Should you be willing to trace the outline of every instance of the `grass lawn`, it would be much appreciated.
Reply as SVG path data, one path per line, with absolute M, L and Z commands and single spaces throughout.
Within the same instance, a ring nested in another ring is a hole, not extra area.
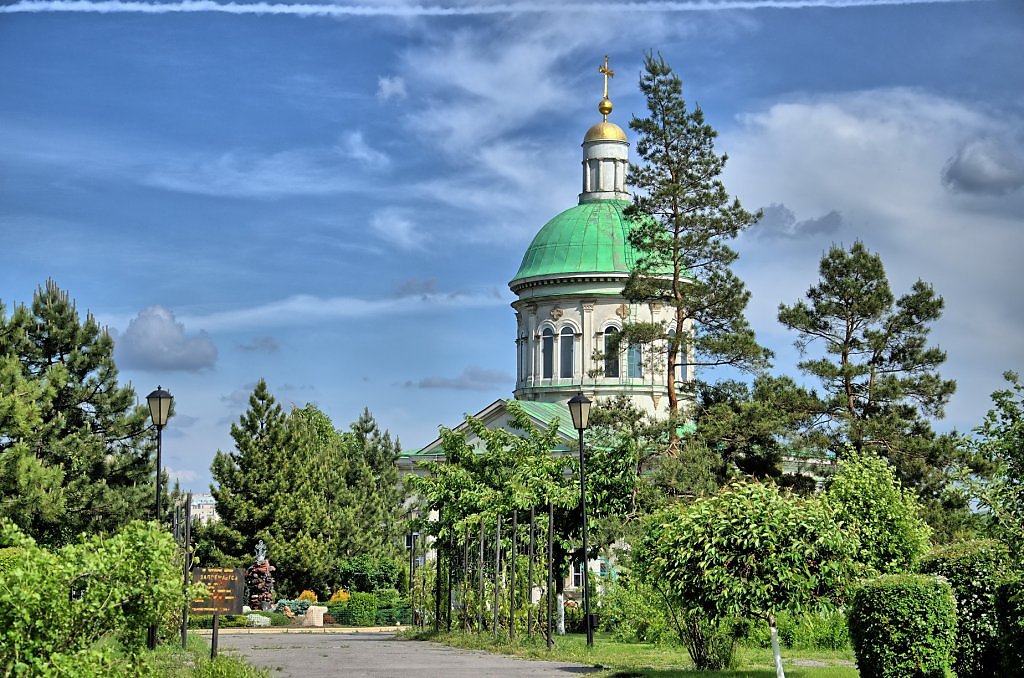
M 187 649 L 183 650 L 179 643 L 161 645 L 147 658 L 155 676 L 162 678 L 265 678 L 270 675 L 267 671 L 250 666 L 240 659 L 231 656 L 219 655 L 216 660 L 210 660 L 210 644 L 206 639 L 190 632 L 188 638 Z
M 571 634 L 557 638 L 554 650 L 548 651 L 542 637 L 518 638 L 514 644 L 495 642 L 490 634 L 460 633 L 423 633 L 407 632 L 406 637 L 421 640 L 430 640 L 457 647 L 512 655 L 525 658 L 557 660 L 592 665 L 606 670 L 598 675 L 622 677 L 645 676 L 664 678 L 676 676 L 700 676 L 706 678 L 775 678 L 775 672 L 771 650 L 739 646 L 736 656 L 738 669 L 724 672 L 701 672 L 695 670 L 684 647 L 615 641 L 609 634 L 596 633 L 594 648 L 587 650 L 584 634 Z M 859 678 L 857 669 L 849 665 L 854 659 L 851 651 L 787 651 L 783 650 L 783 661 L 787 676 L 795 678 Z

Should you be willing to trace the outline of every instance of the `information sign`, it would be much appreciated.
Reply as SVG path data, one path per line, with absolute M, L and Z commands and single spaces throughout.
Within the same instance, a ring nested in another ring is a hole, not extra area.
M 242 614 L 245 570 L 241 568 L 228 568 L 206 567 L 208 568 L 193 568 L 193 581 L 204 583 L 210 594 L 209 598 L 192 601 L 190 612 L 197 615 L 224 614 Z

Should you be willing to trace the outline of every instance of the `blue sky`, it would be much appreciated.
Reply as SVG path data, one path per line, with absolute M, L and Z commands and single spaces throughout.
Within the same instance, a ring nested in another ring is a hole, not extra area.
M 430 442 L 437 429 L 512 393 L 514 320 L 507 286 L 531 238 L 547 220 L 577 200 L 582 134 L 597 118 L 602 57 L 611 56 L 615 123 L 645 112 L 636 87 L 644 51 L 659 50 L 683 78 L 687 102 L 700 104 L 720 133 L 718 148 L 730 155 L 725 185 L 750 208 L 766 208 L 765 220 L 738 240 L 738 271 L 754 294 L 748 314 L 761 339 L 777 351 L 776 372 L 795 372 L 793 337 L 774 320 L 779 302 L 792 303 L 817 279 L 817 261 L 831 243 L 861 241 L 881 254 L 897 295 L 921 277 L 946 298 L 946 310 L 932 337 L 950 356 L 942 374 L 960 382 L 942 427 L 968 430 L 980 420 L 1004 370 L 1024 368 L 1024 308 L 1019 281 L 1024 243 L 1024 3 L 843 0 L 623 3 L 446 2 L 304 3 L 20 1 L 0 3 L 0 175 L 0 301 L 29 302 L 34 288 L 51 276 L 116 334 L 118 366 L 142 397 L 159 383 L 176 395 L 178 416 L 166 430 L 166 463 L 187 488 L 205 489 L 214 451 L 232 449 L 229 429 L 260 376 L 284 404 L 314 402 L 345 428 L 365 407 L 409 449 Z

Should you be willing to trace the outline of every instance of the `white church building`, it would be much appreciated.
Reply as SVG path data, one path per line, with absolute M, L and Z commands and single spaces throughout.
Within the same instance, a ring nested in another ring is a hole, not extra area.
M 650 368 L 665 361 L 645 360 L 639 346 L 624 346 L 618 351 L 606 351 L 606 341 L 626 323 L 639 321 L 663 323 L 671 332 L 675 331 L 672 309 L 657 303 L 629 303 L 621 292 L 637 256 L 628 239 L 630 224 L 623 212 L 631 202 L 626 187 L 629 144 L 624 130 L 607 119 L 613 105 L 606 94 L 597 108 L 604 118 L 588 129 L 582 143 L 582 188 L 577 204 L 552 218 L 541 228 L 528 247 L 509 286 L 517 298 L 512 304 L 516 319 L 516 383 L 513 395 L 537 427 L 546 428 L 556 416 L 559 422 L 560 445 L 553 453 L 575 451 L 578 438 L 566 403 L 581 390 L 593 402 L 624 394 L 640 410 L 661 418 L 669 415 L 665 373 Z M 444 459 L 440 437 L 419 450 L 403 454 L 398 464 L 401 472 L 414 472 L 418 461 Z M 508 428 L 507 400 L 499 399 L 474 415 L 489 428 Z M 680 365 L 677 380 L 692 380 L 692 365 Z M 467 431 L 464 423 L 455 430 Z

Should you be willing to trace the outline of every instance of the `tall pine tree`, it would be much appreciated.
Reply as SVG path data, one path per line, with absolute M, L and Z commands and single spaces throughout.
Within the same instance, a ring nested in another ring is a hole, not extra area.
M 0 484 L 0 515 L 8 515 L 39 542 L 52 545 L 66 544 L 83 532 L 113 531 L 131 520 L 151 517 L 154 474 L 153 445 L 147 407 L 138 404 L 133 387 L 119 385 L 111 335 L 88 313 L 82 319 L 73 300 L 50 279 L 34 293 L 31 307 L 16 305 L 8 318 L 0 306 L 0 466 L 4 477 Z
M 671 415 L 678 414 L 680 394 L 692 399 L 694 385 L 677 381 L 677 365 L 682 361 L 700 367 L 726 365 L 752 370 L 766 366 L 771 352 L 759 346 L 743 314 L 750 295 L 730 267 L 738 255 L 726 244 L 760 217 L 742 208 L 738 199 L 731 200 L 720 177 L 728 156 L 715 153 L 716 131 L 707 123 L 699 106 L 690 111 L 682 97 L 682 81 L 660 56 L 646 55 L 639 86 L 647 101 L 648 117 L 632 119 L 629 126 L 637 133 L 636 150 L 642 164 L 630 165 L 630 185 L 638 191 L 627 214 L 634 220 L 629 242 L 640 253 L 623 292 L 633 302 L 662 302 L 674 310 L 674 328 L 646 323 L 629 323 L 620 334 L 621 341 L 646 344 L 651 355 L 663 356 Z
M 908 293 L 896 298 L 891 290 L 882 259 L 858 241 L 848 250 L 834 245 L 820 262 L 820 280 L 809 288 L 805 300 L 779 305 L 779 322 L 797 333 L 796 345 L 805 357 L 798 368 L 820 381 L 822 388 L 817 405 L 816 442 L 843 456 L 847 445 L 858 451 L 869 450 L 890 460 L 902 484 L 918 491 L 925 505 L 928 519 L 944 539 L 966 516 L 966 506 L 951 489 L 946 471 L 955 463 L 968 462 L 966 451 L 952 435 L 935 435 L 930 422 L 943 416 L 945 407 L 957 384 L 941 377 L 939 370 L 947 355 L 940 348 L 928 345 L 929 326 L 941 317 L 944 303 L 929 284 L 918 279 Z

